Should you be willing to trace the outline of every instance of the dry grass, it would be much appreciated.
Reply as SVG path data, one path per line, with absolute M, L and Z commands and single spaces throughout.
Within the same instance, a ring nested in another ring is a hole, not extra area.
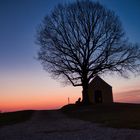
M 100 123 L 104 125 L 102 126 L 107 126 L 119 128 L 127 128 L 136 129 L 140 129 L 140 104 L 136 104 L 118 103 L 114 103 L 112 104 L 98 104 L 87 106 L 79 106 L 71 104 L 71 105 L 64 106 L 62 109 L 63 112 L 67 114 L 67 116 L 74 118 L 81 119 L 81 120 L 90 121 L 96 123 Z
M 0 113 L 0 127 L 6 125 L 10 125 L 26 121 L 30 119 L 34 111 L 30 110 L 26 111 L 20 111 L 14 112 L 4 113 Z

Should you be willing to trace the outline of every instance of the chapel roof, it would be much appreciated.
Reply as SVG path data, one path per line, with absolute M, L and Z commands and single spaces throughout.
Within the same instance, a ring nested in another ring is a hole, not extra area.
M 98 81 L 103 83 L 112 88 L 112 86 L 110 85 L 97 75 L 97 77 L 96 75 L 92 81 L 91 81 L 89 85 L 92 85 Z

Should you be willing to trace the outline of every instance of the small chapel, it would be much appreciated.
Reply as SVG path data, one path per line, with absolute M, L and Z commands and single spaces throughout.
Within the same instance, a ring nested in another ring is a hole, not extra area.
M 89 98 L 90 102 L 93 103 L 113 103 L 113 97 L 112 90 L 112 86 L 111 86 L 98 76 L 97 76 L 90 82 L 88 90 Z

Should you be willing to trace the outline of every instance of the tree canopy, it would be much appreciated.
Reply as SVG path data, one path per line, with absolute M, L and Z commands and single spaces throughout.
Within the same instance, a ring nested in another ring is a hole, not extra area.
M 126 75 L 130 72 L 139 72 L 140 68 L 140 49 L 139 45 L 130 43 L 126 36 L 123 28 L 119 18 L 114 12 L 108 9 L 99 3 L 100 2 L 86 1 L 77 1 L 73 3 L 62 5 L 60 4 L 54 8 L 52 12 L 46 16 L 41 24 L 38 29 L 37 36 L 37 41 L 40 46 L 40 50 L 38 53 L 38 58 L 41 62 L 44 68 L 54 76 L 62 77 L 68 82 L 69 82 L 74 86 L 83 86 L 83 91 L 82 93 L 83 97 L 83 103 L 89 103 L 88 94 L 88 85 L 91 80 L 98 74 L 99 75 L 108 72 L 116 72 L 122 75 Z

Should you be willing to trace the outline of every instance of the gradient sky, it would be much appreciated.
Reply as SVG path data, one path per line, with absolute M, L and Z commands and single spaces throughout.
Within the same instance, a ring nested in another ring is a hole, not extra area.
M 69 96 L 71 103 L 75 102 L 77 98 L 81 96 L 81 87 L 76 88 L 71 86 L 65 86 L 58 81 L 51 79 L 49 73 L 45 72 L 39 62 L 35 59 L 36 57 L 37 51 L 40 47 L 35 44 L 36 38 L 36 28 L 41 22 L 44 16 L 50 12 L 53 7 L 59 3 L 62 3 L 74 1 L 75 0 L 0 0 L 0 111 L 9 111 L 25 109 L 47 109 L 58 108 L 62 106 L 68 102 L 67 100 Z M 135 42 L 140 43 L 140 0 L 99 0 L 101 3 L 110 9 L 114 10 L 118 16 L 119 16 L 127 35 L 131 42 Z M 114 101 L 123 102 L 140 103 L 140 76 L 131 75 L 129 79 L 125 79 L 121 77 L 114 75 L 107 75 L 102 78 L 110 84 L 113 88 L 113 93 Z

